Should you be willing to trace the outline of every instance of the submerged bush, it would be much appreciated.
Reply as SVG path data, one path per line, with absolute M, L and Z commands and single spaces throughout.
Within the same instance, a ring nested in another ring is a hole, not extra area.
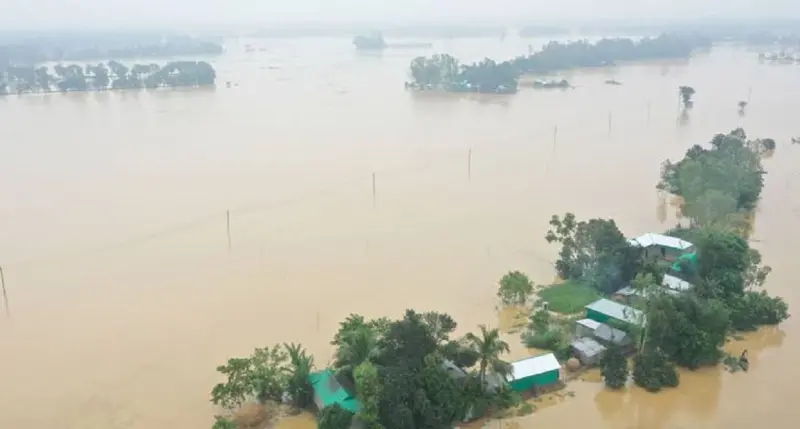
M 633 377 L 636 384 L 650 392 L 657 392 L 666 387 L 677 387 L 679 384 L 679 375 L 676 367 L 673 363 L 669 362 L 664 353 L 659 350 L 648 350 L 641 353 L 634 358 Z
M 601 373 L 604 379 L 606 386 L 613 389 L 619 389 L 625 386 L 629 373 L 628 362 L 619 347 L 609 347 L 600 363 L 601 367 Z

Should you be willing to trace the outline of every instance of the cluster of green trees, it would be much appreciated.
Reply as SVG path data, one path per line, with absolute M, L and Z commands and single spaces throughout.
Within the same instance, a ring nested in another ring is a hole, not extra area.
M 776 144 L 774 140 L 769 138 L 748 140 L 744 129 L 738 128 L 727 134 L 718 134 L 712 139 L 708 148 L 696 145 L 688 149 L 682 160 L 676 162 L 666 161 L 663 165 L 658 189 L 680 196 L 683 200 L 682 212 L 690 221 L 692 227 L 704 227 L 713 226 L 738 232 L 744 234 L 750 222 L 750 217 L 756 205 L 764 184 L 764 172 L 761 161 L 762 154 L 775 149 Z
M 352 418 L 358 418 L 368 429 L 451 428 L 453 423 L 480 416 L 491 409 L 504 409 L 516 404 L 519 398 L 503 385 L 491 387 L 490 377 L 508 375 L 512 367 L 500 357 L 510 349 L 500 337 L 498 330 L 481 326 L 478 334 L 470 333 L 460 339 L 451 337 L 458 324 L 449 315 L 435 312 L 419 313 L 408 309 L 400 320 L 382 319 L 368 320 L 358 315 L 351 315 L 342 322 L 332 342 L 336 349 L 332 366 L 339 382 L 353 391 L 362 404 L 362 410 L 355 416 L 337 406 L 331 406 L 319 411 L 319 427 L 326 429 L 348 429 Z M 314 369 L 314 360 L 298 345 L 281 345 L 256 350 L 251 357 L 233 358 L 217 369 L 227 380 L 214 387 L 211 393 L 212 403 L 231 409 L 241 406 L 246 400 L 269 401 L 290 401 L 296 408 L 309 408 L 313 402 L 313 393 L 307 377 Z M 221 428 L 230 421 L 221 415 L 217 420 Z
M 635 383 L 653 392 L 679 383 L 676 366 L 692 369 L 719 363 L 723 356 L 722 348 L 728 336 L 735 332 L 754 330 L 763 325 L 777 325 L 789 317 L 787 304 L 779 297 L 771 297 L 761 289 L 771 269 L 762 264 L 759 252 L 748 245 L 746 226 L 763 188 L 762 153 L 775 145 L 771 139 L 748 140 L 742 128 L 729 133 L 715 135 L 708 150 L 698 145 L 690 148 L 683 159 L 675 163 L 665 162 L 658 188 L 684 197 L 683 214 L 690 219 L 690 226 L 672 229 L 668 234 L 692 242 L 696 247 L 697 263 L 681 263 L 678 270 L 643 259 L 641 249 L 630 245 L 612 220 L 596 219 L 578 222 L 573 214 L 552 218 L 546 241 L 560 243 L 562 248 L 555 266 L 562 277 L 583 282 L 608 295 L 625 286 L 633 286 L 641 297 L 634 305 L 643 315 L 641 323 L 626 327 L 636 340 L 633 374 Z M 627 362 L 620 352 L 612 351 L 606 355 L 602 367 L 609 387 L 621 387 L 628 376 Z M 690 291 L 678 294 L 667 293 L 660 283 L 667 272 L 691 283 L 693 287 Z M 532 316 L 532 322 L 543 333 L 549 332 L 547 316 L 538 312 Z
M 663 34 L 654 38 L 644 38 L 638 41 L 627 38 L 605 38 L 593 43 L 585 40 L 576 42 L 564 43 L 553 41 L 544 46 L 541 51 L 525 56 L 521 56 L 512 60 L 514 67 L 523 73 L 540 74 L 546 74 L 558 71 L 575 68 L 596 67 L 613 65 L 620 61 L 636 61 L 681 58 L 688 58 L 696 49 L 710 47 L 710 43 L 707 39 L 675 34 Z
M 637 41 L 630 39 L 603 39 L 594 43 L 583 41 L 565 43 L 551 42 L 544 46 L 541 51 L 525 56 L 520 56 L 508 61 L 498 62 L 487 58 L 480 62 L 467 65 L 446 54 L 438 54 L 431 57 L 418 57 L 411 62 L 410 71 L 412 80 L 408 85 L 415 89 L 423 90 L 442 89 L 455 92 L 512 93 L 518 89 L 517 79 L 522 73 L 545 74 L 574 68 L 606 66 L 613 65 L 618 61 L 646 60 L 670 58 L 688 58 L 695 49 L 710 46 L 707 40 L 694 37 L 665 34 L 655 38 L 647 38 Z
M 462 64 L 455 58 L 447 54 L 436 54 L 431 57 L 418 57 L 411 61 L 410 70 L 412 81 L 409 86 L 415 89 L 422 90 L 442 89 L 452 92 L 508 93 L 516 92 L 518 85 L 517 81 L 518 73 L 508 61 L 499 63 L 487 58 L 480 62 L 468 65 Z
M 88 65 L 82 67 L 78 65 L 55 65 L 53 68 L 54 76 L 46 66 L 36 67 L 26 67 L 8 66 L 0 76 L 0 95 L 58 91 L 62 92 L 75 91 L 172 87 L 191 87 L 213 85 L 216 79 L 216 72 L 209 63 L 202 61 L 177 61 L 168 63 L 162 67 L 157 64 L 135 64 L 130 68 L 116 61 L 110 61 L 106 64 Z
M 587 221 L 578 221 L 573 213 L 566 213 L 562 218 L 554 214 L 549 222 L 551 227 L 544 238 L 550 243 L 560 243 L 562 247 L 555 265 L 558 275 L 564 279 L 573 279 L 592 286 L 606 295 L 615 292 L 633 279 L 642 262 L 642 249 L 631 245 L 619 229 L 614 220 L 600 219 L 591 219 Z

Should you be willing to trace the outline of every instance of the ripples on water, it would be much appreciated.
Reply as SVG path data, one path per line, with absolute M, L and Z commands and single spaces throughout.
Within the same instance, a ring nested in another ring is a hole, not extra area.
M 14 319 L 0 321 L 0 428 L 197 428 L 211 425 L 208 391 L 216 380 L 213 368 L 228 357 L 280 341 L 302 341 L 324 365 L 332 352 L 327 342 L 345 314 L 398 315 L 407 307 L 452 313 L 466 332 L 480 323 L 500 323 L 493 300 L 496 281 L 507 269 L 523 269 L 539 282 L 550 281 L 556 249 L 542 240 L 551 214 L 573 211 L 580 217 L 613 217 L 630 236 L 674 224 L 674 208 L 654 191 L 662 160 L 680 157 L 689 145 L 708 142 L 713 134 L 742 126 L 753 136 L 773 137 L 779 144 L 776 155 L 764 163 L 769 173 L 756 221 L 755 241 L 774 270 L 767 288 L 800 306 L 793 282 L 800 273 L 791 257 L 800 232 L 793 227 L 800 212 L 796 186 L 800 148 L 789 145 L 800 107 L 797 67 L 760 65 L 752 54 L 725 49 L 681 63 L 643 64 L 565 74 L 579 88 L 568 92 L 524 90 L 513 97 L 411 94 L 402 90 L 410 59 L 434 50 L 396 50 L 373 56 L 355 53 L 347 40 L 248 41 L 267 50 L 245 54 L 242 41 L 215 62 L 221 84 L 216 90 L 60 94 L 0 98 L 3 129 L 0 150 L 0 254 Z M 751 372 L 731 376 L 716 368 L 683 375 L 680 389 L 657 395 L 606 392 L 596 380 L 572 383 L 575 397 L 514 422 L 523 428 L 539 425 L 645 429 L 750 428 L 768 419 L 774 427 L 787 427 L 799 414 L 785 402 L 800 393 L 791 379 L 800 348 L 790 340 L 798 325 L 792 318 L 780 328 L 756 333 L 729 348 L 750 350 Z M 526 51 L 529 41 L 451 40 L 434 46 L 466 60 L 508 57 Z M 682 127 L 678 121 L 677 87 L 683 83 L 697 88 L 695 109 Z M 281 424 L 287 429 L 312 427 L 307 415 Z M 753 88 L 746 116 L 737 115 L 737 104 Z M 508 336 L 515 357 L 527 355 L 514 334 Z M 232 249 L 227 248 L 225 213 L 230 209 Z M 609 77 L 625 83 L 621 87 L 602 84 Z M 472 151 L 468 181 L 467 156 Z

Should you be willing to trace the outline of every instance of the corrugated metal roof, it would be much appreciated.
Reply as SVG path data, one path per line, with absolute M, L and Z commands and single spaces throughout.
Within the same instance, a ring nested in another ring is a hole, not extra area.
M 654 292 L 661 292 L 673 295 L 679 294 L 679 291 L 666 287 L 662 288 L 658 288 L 646 289 L 643 291 L 637 291 L 633 286 L 629 286 L 615 292 L 614 294 L 623 296 L 627 297 L 636 296 L 646 297 Z
M 640 311 L 628 306 L 606 299 L 601 299 L 586 306 L 586 308 L 611 317 L 613 318 L 631 323 L 638 323 L 642 320 L 643 316 Z
M 360 402 L 355 398 L 339 383 L 334 374 L 329 368 L 322 371 L 310 374 L 308 380 L 312 387 L 316 396 L 320 398 L 322 405 L 326 407 L 335 403 L 339 404 L 343 408 L 354 413 L 360 412 L 361 408 Z
M 693 286 L 692 284 L 677 277 L 667 274 L 665 274 L 662 281 L 662 285 L 670 289 L 675 291 L 682 292 L 686 291 L 692 288 Z
M 687 241 L 674 237 L 653 233 L 646 233 L 636 238 L 628 240 L 631 245 L 645 247 L 645 248 L 656 245 L 679 250 L 685 250 L 693 246 L 693 244 Z
M 639 291 L 635 289 L 635 288 L 631 286 L 627 286 L 615 292 L 614 294 L 625 296 L 627 296 L 640 295 Z
M 626 333 L 620 330 L 605 324 L 600 324 L 600 326 L 596 329 L 594 333 L 595 337 L 601 340 L 606 341 L 613 344 L 622 345 L 631 340 Z
M 578 324 L 586 327 L 590 329 L 595 330 L 601 325 L 600 323 L 594 320 L 590 319 L 582 319 L 575 322 Z
M 464 378 L 468 376 L 467 372 L 448 359 L 443 359 L 441 364 L 442 368 L 446 370 L 449 374 L 455 378 L 459 379 Z
M 596 356 L 604 352 L 606 348 L 595 340 L 587 337 L 581 338 L 571 343 L 571 347 L 575 350 L 585 358 L 591 358 Z
M 521 379 L 541 374 L 555 370 L 560 370 L 561 366 L 553 353 L 547 354 L 533 357 L 512 363 L 512 372 L 508 375 L 507 380 Z

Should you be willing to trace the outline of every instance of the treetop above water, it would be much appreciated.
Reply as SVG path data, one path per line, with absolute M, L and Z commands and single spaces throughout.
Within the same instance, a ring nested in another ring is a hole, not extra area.
M 116 61 L 83 66 L 75 65 L 55 65 L 52 69 L 56 76 L 50 74 L 49 67 L 43 66 L 37 68 L 10 66 L 0 76 L 0 95 L 49 92 L 54 90 L 62 92 L 116 89 L 126 89 L 172 87 L 191 87 L 213 85 L 216 79 L 216 72 L 209 63 L 202 61 L 176 61 L 167 63 L 163 67 L 157 64 L 135 64 L 130 67 Z
M 469 64 L 462 64 L 455 58 L 447 54 L 437 54 L 430 57 L 416 57 L 410 65 L 412 80 L 411 87 L 415 89 L 442 89 L 455 92 L 468 92 L 511 93 L 516 92 L 518 85 L 517 78 L 522 74 L 545 74 L 575 68 L 613 66 L 619 61 L 630 61 L 675 58 L 688 58 L 695 49 L 710 47 L 710 40 L 701 37 L 667 34 L 663 34 L 654 38 L 645 38 L 637 41 L 627 38 L 606 38 L 593 43 L 586 40 L 565 43 L 552 41 L 542 47 L 540 51 L 501 62 L 497 62 L 487 58 L 480 62 Z

